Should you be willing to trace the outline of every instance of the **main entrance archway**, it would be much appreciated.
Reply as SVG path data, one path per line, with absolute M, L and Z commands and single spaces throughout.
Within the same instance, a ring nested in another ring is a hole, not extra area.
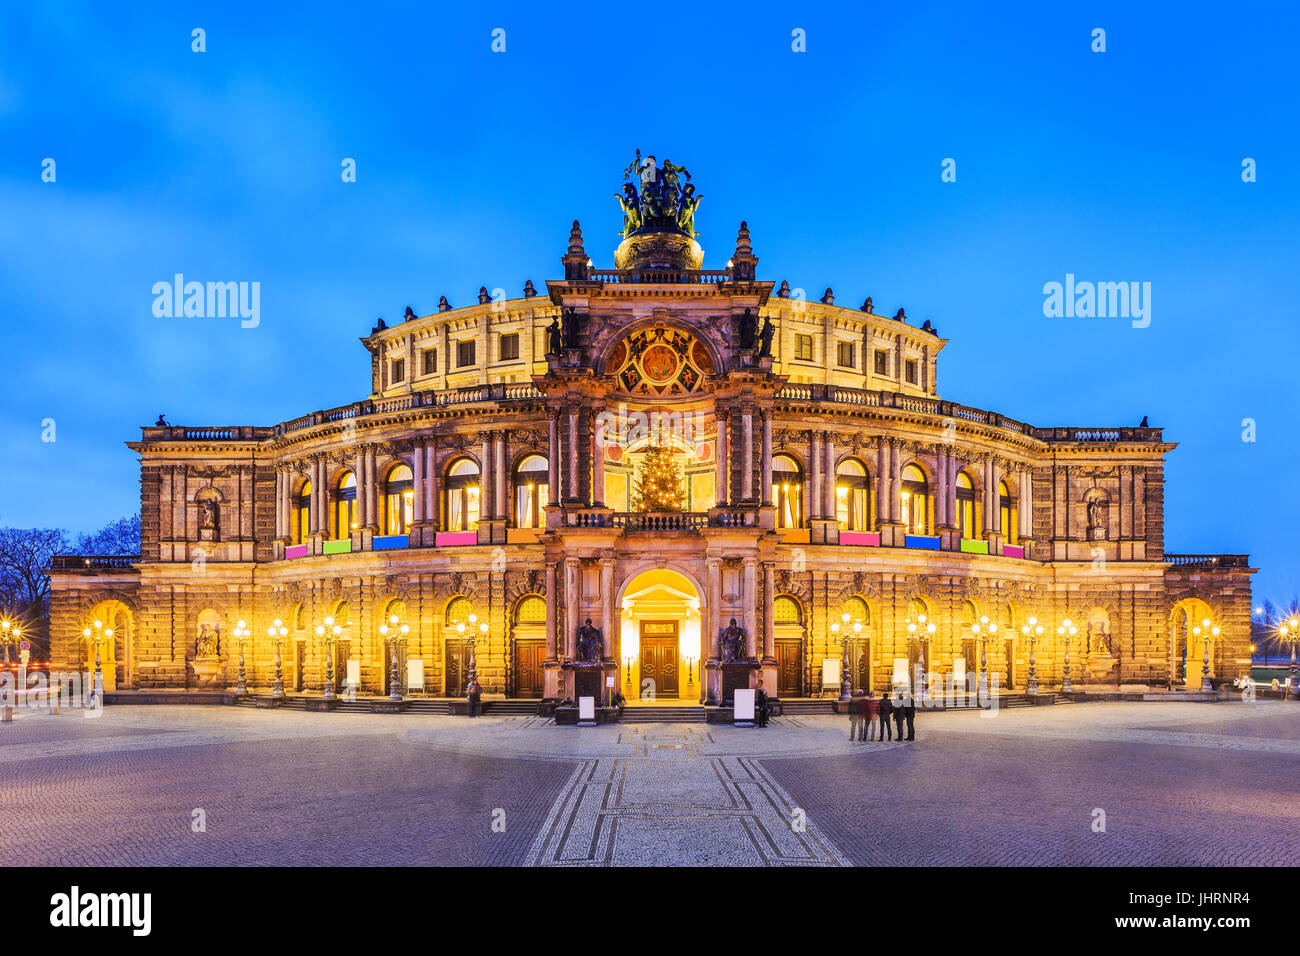
M 695 584 L 683 574 L 669 569 L 651 569 L 635 575 L 624 587 L 620 603 L 620 628 L 621 680 L 627 701 L 698 702 L 702 699 L 701 673 L 701 600 Z

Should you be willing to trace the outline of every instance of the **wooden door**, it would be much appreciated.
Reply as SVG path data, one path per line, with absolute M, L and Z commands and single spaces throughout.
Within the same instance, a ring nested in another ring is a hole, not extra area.
M 777 694 L 778 698 L 802 697 L 802 642 L 798 640 L 779 640 L 774 643 L 778 667 Z
M 446 671 L 445 692 L 447 697 L 465 697 L 468 681 L 468 651 L 462 641 L 449 639 L 446 643 Z
M 868 689 L 871 685 L 871 671 L 870 639 L 858 639 L 850 642 L 851 668 L 851 673 L 854 689 Z
M 1017 678 L 1015 663 L 1015 639 L 1008 639 L 1004 642 L 1006 666 L 1006 688 L 1011 688 L 1016 686 Z
M 677 621 L 642 621 L 641 626 L 640 651 L 640 676 L 644 697 L 673 699 L 679 696 L 679 674 Z
M 543 693 L 543 678 L 542 663 L 545 656 L 545 640 L 530 640 L 520 639 L 515 642 L 515 662 L 516 666 L 515 691 L 517 697 L 541 699 Z
M 344 691 L 346 683 L 347 666 L 350 655 L 350 641 L 338 641 L 335 646 L 335 658 L 333 662 L 334 672 L 334 687 L 336 694 L 340 694 Z
M 299 692 L 304 692 L 306 676 L 305 674 L 306 666 L 306 645 L 305 641 L 295 641 L 294 648 L 295 657 L 294 678 L 294 691 Z

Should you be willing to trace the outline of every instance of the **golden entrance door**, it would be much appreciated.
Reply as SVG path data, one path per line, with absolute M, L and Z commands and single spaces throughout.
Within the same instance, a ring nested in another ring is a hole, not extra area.
M 640 675 L 643 698 L 677 698 L 679 692 L 678 621 L 642 621 L 640 631 Z
M 545 656 L 546 646 L 545 640 L 517 639 L 515 647 L 516 681 L 515 696 L 521 698 L 541 698 L 543 694 L 543 671 L 542 664 Z
M 802 697 L 802 640 L 776 640 L 774 646 L 776 652 L 778 680 L 777 695 L 781 698 Z

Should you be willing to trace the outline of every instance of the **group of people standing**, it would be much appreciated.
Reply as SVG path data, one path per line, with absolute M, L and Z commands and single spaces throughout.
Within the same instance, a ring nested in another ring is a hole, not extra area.
M 900 690 L 891 695 L 885 694 L 878 698 L 868 689 L 864 696 L 849 702 L 850 741 L 882 740 L 914 741 L 915 701 L 910 692 Z M 906 727 L 906 737 L 904 737 L 904 723 Z

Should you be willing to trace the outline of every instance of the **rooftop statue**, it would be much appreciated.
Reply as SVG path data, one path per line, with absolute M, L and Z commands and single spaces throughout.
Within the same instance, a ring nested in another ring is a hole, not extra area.
M 687 169 L 666 159 L 657 167 L 654 155 L 648 155 L 643 159 L 638 148 L 633 162 L 623 171 L 625 181 L 620 193 L 616 195 L 624 214 L 624 228 L 622 234 L 625 238 L 642 231 L 663 231 L 674 232 L 694 238 L 694 218 L 701 196 L 695 195 L 696 187 L 689 182 L 691 175 Z

